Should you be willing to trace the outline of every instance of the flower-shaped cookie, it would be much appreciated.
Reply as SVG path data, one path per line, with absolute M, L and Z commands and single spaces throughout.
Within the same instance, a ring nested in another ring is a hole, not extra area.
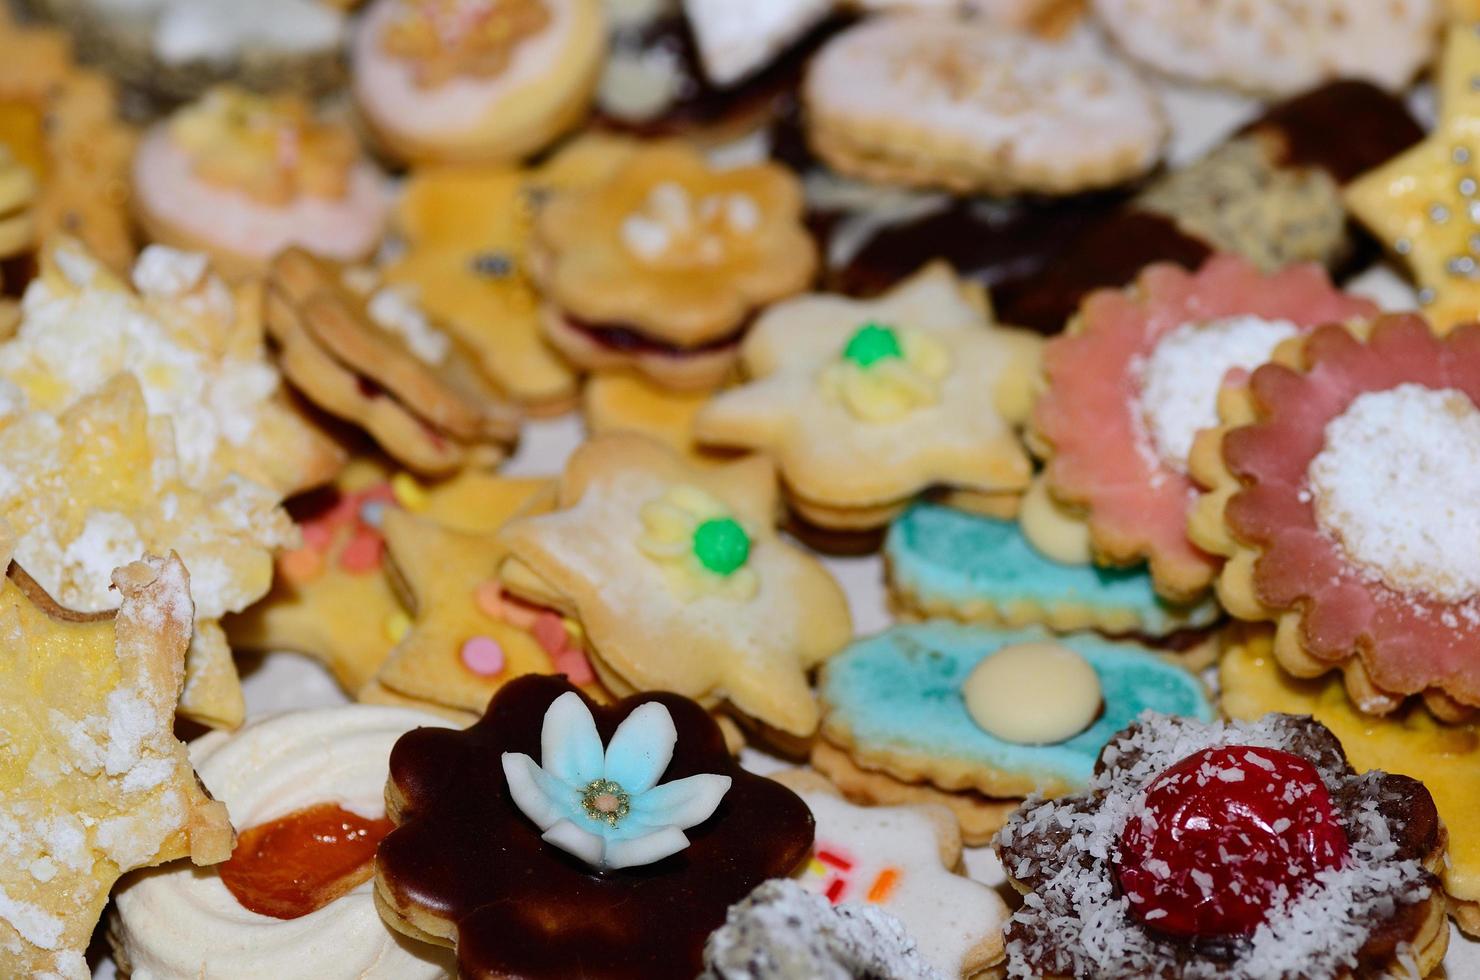
M 185 682 L 184 659 L 193 619 L 188 576 L 178 557 L 139 560 L 111 572 L 120 599 L 117 615 L 80 616 L 60 608 L 14 565 L 0 584 L 0 618 L 5 624 L 0 662 L 0 786 L 0 827 L 4 827 L 0 890 L 0 974 L 9 977 L 54 977 L 79 980 L 91 976 L 83 956 L 115 880 L 124 872 L 189 856 L 196 865 L 215 864 L 231 856 L 232 832 L 224 805 L 212 800 L 198 782 L 184 746 L 174 738 L 175 708 Z M 0 562 L 10 566 L 9 540 L 0 541 Z
M 829 529 L 868 529 L 886 523 L 923 489 L 938 484 L 990 493 L 1019 490 L 1027 485 L 1032 468 L 1013 428 L 1026 417 L 1029 379 L 1035 371 L 1040 343 L 1032 335 L 991 325 L 979 304 L 945 264 L 930 266 L 879 299 L 863 301 L 828 295 L 806 295 L 778 305 L 765 312 L 741 347 L 742 364 L 752 381 L 720 394 L 696 417 L 695 434 L 705 443 L 758 449 L 773 456 L 794 507 L 810 522 Z
M 1355 709 L 1338 677 L 1306 681 L 1292 677 L 1280 667 L 1272 652 L 1272 637 L 1268 628 L 1256 628 L 1231 645 L 1219 664 L 1220 704 L 1228 718 L 1250 722 L 1271 711 L 1311 716 L 1336 734 L 1355 769 L 1400 771 L 1421 781 L 1431 794 L 1449 837 L 1448 859 L 1440 873 L 1449 899 L 1449 910 L 1458 925 L 1472 936 L 1480 936 L 1480 724 L 1440 724 L 1417 702 L 1378 720 Z
M 576 399 L 576 378 L 569 365 L 544 342 L 539 326 L 538 294 L 532 281 L 528 253 L 534 218 L 541 202 L 554 192 L 579 189 L 603 178 L 633 151 L 633 143 L 620 138 L 592 134 L 575 140 L 536 169 L 421 166 L 409 176 L 395 212 L 395 223 L 404 241 L 406 251 L 383 270 L 388 281 L 413 287 L 424 310 L 476 353 L 485 374 L 532 415 L 547 415 L 567 411 Z
M 696 149 L 679 142 L 662 142 L 636 150 L 607 180 L 589 189 L 559 195 L 540 213 L 536 229 L 538 251 L 535 269 L 547 298 L 543 321 L 548 339 L 577 365 L 589 369 L 631 367 L 674 389 L 714 387 L 727 375 L 748 322 L 758 308 L 801 291 L 811 282 L 818 263 L 817 251 L 801 223 L 802 194 L 799 182 L 783 167 L 769 162 L 727 169 L 712 168 Z
M 700 705 L 674 694 L 637 695 L 609 708 L 595 707 L 561 678 L 528 676 L 504 686 L 480 722 L 463 732 L 422 729 L 404 736 L 392 751 L 387 796 L 389 815 L 398 826 L 383 840 L 377 859 L 377 896 L 388 923 L 421 938 L 456 946 L 460 968 L 468 976 L 564 977 L 596 969 L 613 978 L 689 977 L 699 973 L 706 936 L 724 922 L 727 908 L 767 878 L 787 876 L 805 860 L 813 839 L 813 821 L 804 803 L 782 785 L 746 772 L 729 756 L 720 729 Z M 588 857 L 650 861 L 641 867 L 592 869 Z
M 1266 360 L 1279 342 L 1321 324 L 1371 316 L 1377 311 L 1373 303 L 1337 292 L 1319 266 L 1300 264 L 1266 276 L 1241 257 L 1215 257 L 1194 274 L 1167 264 L 1146 269 L 1128 291 L 1101 291 L 1090 296 L 1065 334 L 1049 342 L 1042 358 L 1047 387 L 1033 411 L 1034 430 L 1046 458 L 1046 485 L 1052 498 L 1088 523 L 1093 553 L 1101 563 L 1121 565 L 1147 560 L 1157 591 L 1173 601 L 1190 601 L 1204 591 L 1217 571 L 1218 560 L 1189 541 L 1185 521 L 1195 490 L 1187 474 L 1187 458 L 1197 431 L 1215 425 L 1217 391 L 1224 379 L 1237 380 Z
M 1272 714 L 1252 723 L 1202 723 L 1147 713 L 1108 743 L 1087 791 L 1056 800 L 1031 799 L 1013 816 L 994 844 L 1012 883 L 1026 898 L 1006 927 L 1009 976 L 1090 976 L 1112 980 L 1151 977 L 1212 977 L 1247 980 L 1287 977 L 1336 980 L 1357 976 L 1427 976 L 1442 961 L 1450 938 L 1436 872 L 1445 862 L 1446 834 L 1427 790 L 1415 778 L 1378 771 L 1357 775 L 1332 732 L 1308 717 Z
M 1480 470 L 1480 330 L 1467 326 L 1438 339 L 1420 317 L 1407 315 L 1380 318 L 1364 340 L 1333 324 L 1281 349 L 1276 363 L 1257 369 L 1247 387 L 1223 393 L 1226 425 L 1195 458 L 1195 473 L 1215 491 L 1201 501 L 1190 527 L 1201 546 L 1229 557 L 1218 582 L 1218 595 L 1233 616 L 1278 622 L 1274 653 L 1289 671 L 1306 678 L 1340 667 L 1354 702 L 1367 713 L 1392 711 L 1406 695 L 1423 693 L 1431 708 L 1450 719 L 1480 704 L 1480 571 L 1475 550 L 1463 544 L 1480 531 L 1480 511 L 1463 490 Z
M 1480 71 L 1480 35 L 1474 30 L 1472 10 L 1449 30 L 1437 77 L 1440 116 L 1437 127 L 1424 141 L 1352 182 L 1345 190 L 1345 201 L 1352 214 L 1410 269 L 1419 286 L 1425 316 L 1441 331 L 1480 318 L 1480 242 L 1474 234 L 1472 217 L 1480 201 L 1480 91 L 1473 83 Z
M 775 531 L 776 489 L 773 469 L 758 457 L 721 467 L 697 468 L 666 447 L 635 434 L 613 433 L 586 442 L 572 457 L 559 486 L 556 512 L 514 521 L 497 538 L 510 555 L 500 570 L 505 587 L 516 595 L 573 615 L 582 625 L 599 678 L 613 691 L 669 690 L 711 702 L 725 699 L 742 713 L 787 736 L 806 737 L 815 729 L 819 715 L 806 679 L 808 671 L 837 650 L 848 638 L 852 628 L 843 592 L 819 562 L 780 540 Z M 688 526 L 693 529 L 686 544 L 680 536 Z

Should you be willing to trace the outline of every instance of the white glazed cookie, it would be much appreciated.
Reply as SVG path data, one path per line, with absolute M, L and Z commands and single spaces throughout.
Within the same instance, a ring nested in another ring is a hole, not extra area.
M 112 940 L 135 980 L 166 980 L 202 977 L 288 980 L 348 975 L 367 980 L 434 980 L 454 973 L 448 950 L 412 942 L 384 925 L 373 903 L 373 882 L 367 881 L 325 906 L 296 919 L 277 919 L 244 909 L 218 875 L 179 865 L 126 879 L 117 893 Z M 317 804 L 334 803 L 365 818 L 384 817 L 383 795 L 390 750 L 402 733 L 420 726 L 446 727 L 448 723 L 434 715 L 409 709 L 356 705 L 285 714 L 257 722 L 232 735 L 212 733 L 191 744 L 191 757 L 212 795 L 225 803 L 235 825 L 242 831 Z
M 1164 73 L 1196 82 L 1225 85 L 1264 96 L 1286 96 L 1339 76 L 1362 78 L 1395 90 L 1405 86 L 1432 56 L 1443 16 L 1442 5 L 1434 0 L 1263 0 L 1211 3 L 1201 0 L 1093 0 L 1093 8 L 1116 41 L 1134 58 Z
M 832 39 L 812 61 L 804 86 L 810 143 L 831 166 L 847 175 L 899 183 L 1002 194 L 1030 191 L 1057 194 L 1117 183 L 1147 171 L 1157 162 L 1167 130 L 1155 97 L 1130 66 L 1112 54 L 1087 27 L 1054 40 L 943 14 L 895 14 L 869 19 Z

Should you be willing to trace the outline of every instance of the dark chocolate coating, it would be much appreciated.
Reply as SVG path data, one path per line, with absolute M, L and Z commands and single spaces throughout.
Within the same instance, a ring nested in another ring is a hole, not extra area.
M 641 694 L 605 708 L 588 701 L 603 741 L 609 741 L 619 723 L 639 705 L 654 700 L 668 707 L 679 736 L 662 782 L 700 773 L 729 774 L 734 783 L 711 819 L 687 831 L 690 848 L 649 866 L 600 872 L 541 839 L 539 830 L 511 801 L 501 763 L 503 752 L 523 752 L 539 760 L 541 728 L 547 708 L 561 694 L 577 690 L 562 677 L 528 675 L 511 681 L 496 694 L 483 718 L 466 731 L 420 728 L 400 738 L 390 757 L 391 795 L 403 801 L 396 829 L 380 844 L 377 873 L 400 907 L 415 906 L 456 924 L 460 975 L 474 978 L 513 977 L 692 978 L 702 970 L 702 947 L 709 933 L 723 924 L 728 908 L 766 879 L 787 876 L 807 857 L 814 839 L 814 821 L 805 804 L 783 785 L 742 770 L 728 753 L 719 727 L 700 705 L 676 694 Z
M 1422 140 L 1425 133 L 1399 97 L 1368 82 L 1353 80 L 1334 81 L 1272 106 L 1263 115 L 1245 128 L 1245 133 L 1257 133 L 1278 140 L 1282 148 L 1275 157 L 1282 166 L 1318 168 L 1325 171 L 1339 184 L 1345 184 L 1383 163 Z

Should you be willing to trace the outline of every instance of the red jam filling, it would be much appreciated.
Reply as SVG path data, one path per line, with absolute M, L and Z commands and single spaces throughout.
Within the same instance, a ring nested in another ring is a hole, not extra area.
M 1120 836 L 1116 864 L 1117 879 L 1136 916 L 1150 929 L 1180 937 L 1249 935 L 1274 911 L 1298 896 L 1317 872 L 1342 866 L 1348 853 L 1348 841 L 1323 781 L 1314 766 L 1303 758 L 1278 750 L 1246 746 L 1227 746 L 1199 751 L 1163 772 L 1147 787 L 1143 805 L 1135 807 Z
M 218 868 L 222 882 L 245 909 L 279 919 L 297 919 L 329 904 L 370 878 L 377 846 L 394 825 L 387 819 L 365 819 L 334 804 L 318 804 L 241 832 L 231 858 Z

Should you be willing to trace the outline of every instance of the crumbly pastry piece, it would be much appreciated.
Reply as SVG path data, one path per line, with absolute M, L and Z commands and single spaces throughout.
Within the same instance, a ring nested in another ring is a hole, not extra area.
M 1204 723 L 1147 714 L 1105 746 L 1088 790 L 1056 801 L 1032 799 L 1005 826 L 995 844 L 1012 883 L 1025 897 L 1006 929 L 1009 977 L 1051 976 L 1235 978 L 1306 977 L 1316 980 L 1376 976 L 1426 977 L 1441 963 L 1450 938 L 1436 874 L 1445 856 L 1445 831 L 1429 794 L 1416 779 L 1377 771 L 1357 775 L 1332 732 L 1309 718 L 1273 714 L 1251 723 Z
M 174 710 L 185 681 L 184 660 L 193 620 L 189 578 L 178 557 L 147 558 L 114 570 L 111 579 L 121 598 L 117 614 L 83 617 L 61 609 L 15 568 L 0 587 L 0 617 L 6 650 L 0 661 L 0 729 L 5 735 L 0 771 L 6 790 L 0 805 L 0 971 L 9 976 L 59 977 L 80 980 L 91 976 L 83 955 L 115 880 L 124 872 L 189 856 L 196 866 L 224 861 L 231 853 L 233 838 L 225 807 L 201 789 L 183 746 L 173 736 Z
M 700 972 L 706 936 L 724 922 L 726 909 L 768 878 L 788 876 L 808 855 L 815 825 L 804 803 L 782 785 L 743 770 L 729 755 L 720 729 L 702 706 L 672 693 L 638 695 L 609 707 L 596 706 L 563 679 L 530 675 L 502 687 L 477 725 L 463 732 L 423 730 L 403 736 L 392 751 L 386 794 L 388 815 L 397 826 L 382 843 L 376 859 L 377 900 L 387 923 L 413 936 L 456 947 L 460 972 L 470 976 L 562 977 L 594 969 L 612 978 L 687 978 Z
M 817 293 L 768 308 L 741 346 L 741 363 L 750 381 L 717 395 L 695 418 L 695 433 L 702 443 L 757 450 L 774 457 L 791 504 L 806 520 L 823 528 L 858 530 L 881 527 L 925 488 L 941 485 L 990 493 L 1014 492 L 1027 486 L 1032 467 L 1013 427 L 1025 421 L 1031 399 L 1028 382 L 1036 370 L 1040 342 L 1033 335 L 992 325 L 948 267 L 933 264 L 880 299 L 864 301 Z
M 500 573 L 505 586 L 516 596 L 572 616 L 581 626 L 599 679 L 615 694 L 654 689 L 671 690 L 714 703 L 721 700 L 784 737 L 805 738 L 815 730 L 820 715 L 807 681 L 809 671 L 844 645 L 852 627 L 843 591 L 817 560 L 781 540 L 776 533 L 777 493 L 773 468 L 764 459 L 750 458 L 722 467 L 696 468 L 660 444 L 627 432 L 595 437 L 576 450 L 560 480 L 555 512 L 511 522 L 497 538 L 509 552 Z
M 919 945 L 920 954 L 945 976 L 972 977 L 1000 963 L 1004 956 L 1001 933 L 1009 912 L 996 891 L 959 873 L 962 857 L 961 835 L 954 814 L 940 805 L 861 807 L 845 801 L 828 780 L 811 771 L 786 770 L 771 777 L 796 792 L 812 811 L 817 827 L 812 859 L 796 880 L 806 889 L 844 907 L 866 904 L 898 919 Z
M 272 258 L 266 303 L 267 327 L 282 352 L 281 366 L 293 384 L 326 411 L 364 427 L 388 454 L 418 473 L 442 473 L 470 462 L 497 463 L 517 435 L 517 418 L 483 373 L 474 353 L 431 321 L 404 289 L 381 285 L 372 271 L 361 291 L 354 270 L 315 257 L 302 249 L 290 249 Z
M 322 93 L 341 83 L 344 77 L 338 50 L 345 32 L 345 15 L 331 0 L 262 0 L 247 7 L 229 0 L 28 0 L 29 5 L 67 26 L 88 62 L 99 63 L 131 89 L 170 103 L 198 97 L 210 84 L 229 80 L 256 90 Z
M 1188 630 L 1206 634 L 1187 650 L 1177 651 L 1197 663 L 1210 663 L 1216 648 L 1211 631 L 1221 613 L 1211 596 L 1190 605 L 1171 604 L 1156 594 L 1145 568 L 1103 568 L 1092 565 L 1087 555 L 1051 557 L 1023 534 L 1023 527 L 1013 520 L 975 514 L 930 503 L 920 503 L 905 511 L 891 526 L 883 547 L 891 599 L 898 611 L 911 618 L 948 617 L 967 622 L 1014 627 L 1040 623 L 1058 631 L 1093 629 L 1112 634 L 1136 634 L 1143 637 L 1171 637 Z M 1030 520 L 1033 507 L 1027 507 L 1024 520 Z
M 725 924 L 706 940 L 704 969 L 699 980 L 850 980 L 859 977 L 886 977 L 892 980 L 942 980 L 947 975 L 930 964 L 900 921 L 876 906 L 856 904 L 833 905 L 787 880 L 767 881 L 727 912 Z
M 23 318 L 14 337 L 0 345 L 0 378 L 12 386 L 7 415 L 26 408 L 57 415 L 122 372 L 137 379 L 153 416 L 170 425 L 182 480 L 203 489 L 211 489 L 234 475 L 256 482 L 281 496 L 321 484 L 334 476 L 343 462 L 343 451 L 293 406 L 264 350 L 259 290 L 249 284 L 230 290 L 211 272 L 206 257 L 158 246 L 147 248 L 133 268 L 131 283 L 118 278 L 72 239 L 56 239 L 43 250 L 41 276 L 28 288 L 22 307 Z
M 135 146 L 134 130 L 118 120 L 115 91 L 105 76 L 76 66 L 67 34 L 57 29 L 15 25 L 8 7 L 0 13 L 0 48 L 6 52 L 0 71 L 0 140 L 40 183 L 34 214 L 39 238 L 65 234 L 80 238 L 101 260 L 117 271 L 126 270 L 135 254 L 128 203 L 128 170 Z
M 595 88 L 605 48 L 605 28 L 601 0 L 376 0 L 364 11 L 351 46 L 354 99 L 378 141 L 393 155 L 416 162 L 510 163 L 534 154 L 582 120 Z
M 1216 394 L 1225 379 L 1237 383 L 1266 360 L 1279 342 L 1321 325 L 1375 315 L 1374 303 L 1336 291 L 1321 268 L 1301 264 L 1266 275 L 1242 258 L 1220 255 L 1193 274 L 1165 263 L 1145 270 L 1128 290 L 1092 293 L 1065 334 L 1048 342 L 1043 359 L 1045 387 L 1033 410 L 1034 446 L 1045 460 L 1045 479 L 1050 498 L 1087 523 L 1094 558 L 1102 564 L 1127 565 L 1146 560 L 1157 592 L 1173 601 L 1195 601 L 1213 580 L 1220 560 L 1190 541 L 1185 528 L 1193 487 L 1186 462 L 1196 433 L 1216 425 Z M 1038 519 L 1027 514 L 1025 526 Z
M 312 106 L 293 96 L 261 96 L 223 84 L 153 126 L 143 137 L 132 168 L 133 203 L 140 222 L 153 241 L 209 253 L 219 271 L 236 279 L 261 272 L 276 253 L 295 245 L 345 262 L 367 259 L 384 235 L 390 204 L 386 179 L 365 156 L 348 124 L 318 119 Z
M 1439 0 L 1401 0 L 1378 4 L 1357 0 L 1303 0 L 1210 5 L 1196 0 L 1091 0 L 1095 14 L 1117 43 L 1139 61 L 1166 74 L 1196 82 L 1228 86 L 1263 96 L 1288 95 L 1334 78 L 1350 77 L 1373 81 L 1395 90 L 1405 87 L 1430 60 L 1445 15 Z
M 582 188 L 602 180 L 632 152 L 635 144 L 624 138 L 592 133 L 576 138 L 535 169 L 420 166 L 408 178 L 395 211 L 395 224 L 406 249 L 382 269 L 388 282 L 412 288 L 425 311 L 475 353 L 483 372 L 532 416 L 557 415 L 575 406 L 578 380 L 570 365 L 543 341 L 530 252 L 534 221 L 541 205 L 555 193 Z
M 1094 760 L 1111 735 L 1145 709 L 1211 719 L 1210 700 L 1196 676 L 1159 658 L 1152 650 L 1087 633 L 1054 637 L 1041 629 L 1005 630 L 933 621 L 904 625 L 854 643 L 824 665 L 817 688 L 824 712 L 822 738 L 844 751 L 859 765 L 907 782 L 927 781 L 946 791 L 967 790 L 1000 799 L 1036 791 L 1054 795 L 1080 788 L 1089 781 Z M 999 657 L 1024 658 L 1029 668 L 1006 673 L 995 681 L 999 690 L 1015 692 L 1017 703 L 1065 721 L 1068 737 L 1041 740 L 1018 735 L 996 723 L 1004 718 L 1000 710 L 972 711 L 971 676 Z M 1043 691 L 1045 656 L 1042 650 L 1020 650 L 1025 644 L 1048 645 L 1086 661 L 1099 688 L 1099 714 L 1074 715 L 1062 690 Z
M 127 965 L 132 976 L 160 980 L 206 976 L 244 979 L 269 975 L 284 980 L 348 974 L 368 980 L 436 980 L 456 971 L 444 949 L 408 941 L 384 925 L 376 909 L 370 864 L 377 843 L 391 827 L 384 818 L 387 760 L 397 739 L 411 729 L 448 727 L 441 717 L 407 709 L 354 705 L 282 714 L 256 721 L 233 734 L 211 733 L 191 744 L 191 757 L 205 786 L 226 806 L 239 830 L 240 844 L 230 860 L 207 873 L 181 866 L 125 878 L 118 889 L 109 935 L 118 961 Z M 272 902 L 253 873 L 262 865 L 294 875 L 293 886 Z M 291 839 L 317 828 L 328 830 L 309 851 L 295 849 Z
M 710 165 L 693 146 L 673 140 L 648 144 L 633 152 L 606 180 L 589 188 L 559 194 L 538 213 L 534 271 L 546 297 L 542 323 L 549 341 L 579 367 L 590 370 L 631 369 L 676 390 L 715 388 L 732 369 L 741 337 L 759 308 L 805 289 L 817 269 L 816 249 L 801 223 L 801 186 L 785 167 L 769 162 L 726 168 Z
M 1356 770 L 1400 770 L 1422 782 L 1431 795 L 1449 836 L 1447 858 L 1440 873 L 1453 920 L 1471 936 L 1480 935 L 1480 761 L 1480 728 L 1473 723 L 1443 725 L 1415 702 L 1380 720 L 1359 712 L 1350 702 L 1339 679 L 1305 680 L 1294 678 L 1281 668 L 1272 651 L 1272 638 L 1266 628 L 1250 629 L 1225 655 L 1219 665 L 1220 706 L 1231 719 L 1251 722 L 1269 711 L 1311 716 L 1335 733 Z
M 1470 231 L 1469 217 L 1480 203 L 1480 142 L 1475 121 L 1480 117 L 1480 34 L 1472 24 L 1456 24 L 1448 33 L 1436 76 L 1440 114 L 1437 126 L 1420 144 L 1358 178 L 1344 192 L 1350 212 L 1408 267 L 1420 288 L 1419 299 L 1430 322 L 1441 331 L 1480 317 L 1480 244 Z
M 1158 160 L 1166 129 L 1158 103 L 1133 70 L 1113 53 L 1086 26 L 1052 39 L 943 14 L 919 13 L 873 17 L 831 39 L 811 63 L 804 87 L 809 142 L 819 155 L 841 173 L 876 180 L 1001 195 L 1028 192 L 1060 194 L 1115 184 L 1148 172 Z
M 1361 335 L 1330 325 L 1278 349 L 1273 363 L 1256 370 L 1247 387 L 1225 389 L 1219 399 L 1223 426 L 1205 435 L 1193 452 L 1193 473 L 1212 491 L 1200 500 L 1188 527 L 1200 546 L 1227 558 L 1217 584 L 1222 604 L 1238 619 L 1275 621 L 1274 653 L 1288 671 L 1305 678 L 1340 669 L 1356 707 L 1377 715 L 1395 710 L 1407 695 L 1420 694 L 1440 717 L 1456 721 L 1480 705 L 1480 582 L 1470 550 L 1453 546 L 1480 523 L 1467 498 L 1452 494 L 1480 464 L 1480 329 L 1462 326 L 1441 340 L 1418 315 L 1384 315 Z

